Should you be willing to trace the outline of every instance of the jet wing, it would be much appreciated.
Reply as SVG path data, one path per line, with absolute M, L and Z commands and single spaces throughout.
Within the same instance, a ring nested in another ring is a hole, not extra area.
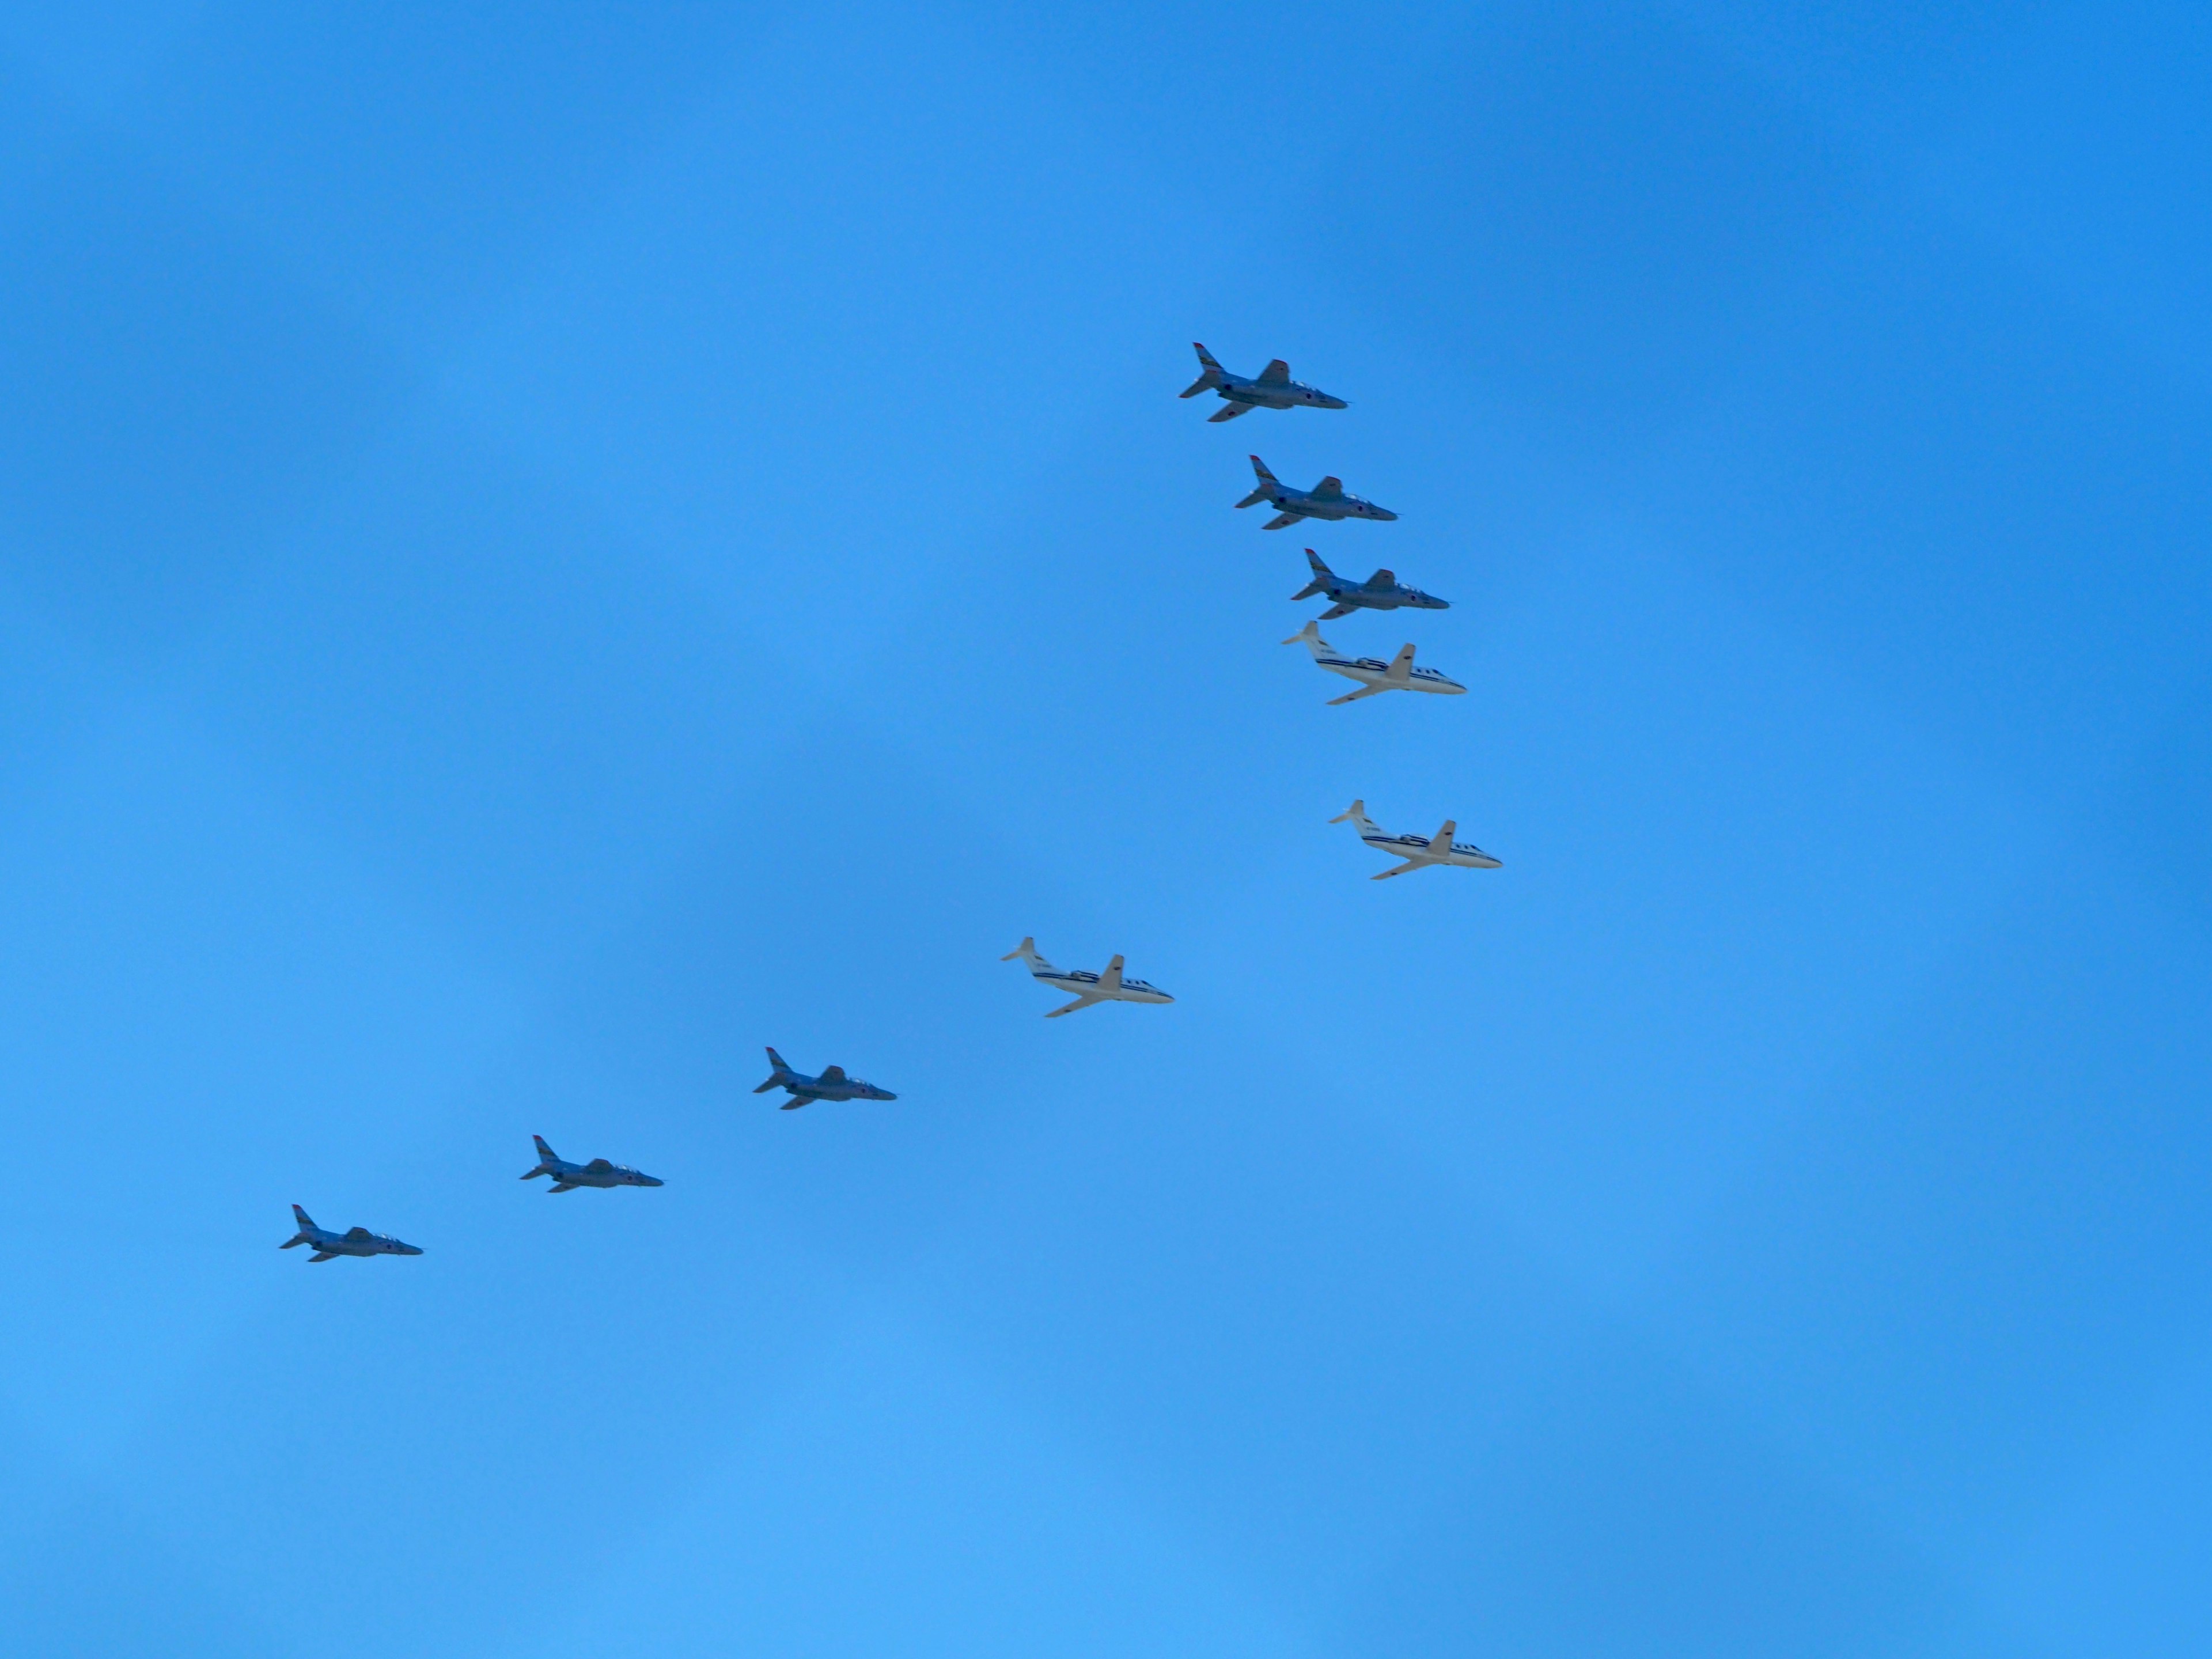
M 1253 405 L 1238 402 L 1230 401 L 1218 411 L 1208 417 L 1208 423 L 1223 423 L 1250 411 Z
M 600 1157 L 593 1159 L 583 1168 L 586 1173 L 603 1174 L 610 1172 L 614 1167 L 609 1159 Z
M 1316 500 L 1332 501 L 1342 499 L 1344 495 L 1340 479 L 1333 475 L 1322 478 L 1309 494 Z
M 1427 850 L 1432 857 L 1442 858 L 1450 854 L 1456 827 L 1455 821 L 1445 820 L 1430 841 Z
M 1289 366 L 1284 359 L 1272 360 L 1256 377 L 1257 383 L 1268 386 L 1288 386 L 1291 378 Z
M 1055 1018 L 1093 1006 L 1103 999 L 1093 994 L 1085 994 L 1060 1007 L 1048 1012 L 1044 1018 Z
M 1373 591 L 1386 592 L 1395 589 L 1396 583 L 1394 572 L 1387 568 L 1375 571 L 1364 586 Z
M 834 1064 L 826 1066 L 823 1073 L 819 1075 L 818 1081 L 824 1084 L 836 1084 L 846 1081 L 846 1073 L 841 1066 Z
M 1263 526 L 1264 530 L 1276 530 L 1291 526 L 1300 521 L 1300 515 L 1286 511 L 1280 514 Z
M 1365 685 L 1352 693 L 1328 700 L 1328 706 L 1334 706 L 1377 695 L 1395 688 L 1387 684 L 1377 683 Z
M 319 1249 L 308 1259 L 312 1262 L 322 1262 L 335 1259 L 337 1253 Z
M 1124 957 L 1117 954 L 1111 960 L 1099 979 L 1098 987 L 1101 994 L 1109 994 L 1121 990 L 1123 981 Z
M 1402 647 L 1386 671 L 1389 678 L 1395 684 L 1403 684 L 1409 681 L 1415 652 L 1415 646 L 1410 642 Z
M 1328 620 L 1339 618 L 1350 614 L 1358 607 L 1350 604 L 1339 602 L 1329 610 L 1322 613 L 1319 620 Z
M 1373 876 L 1371 879 L 1379 880 L 1398 876 L 1424 867 L 1421 862 L 1411 860 Z
M 365 1226 L 356 1225 L 348 1230 L 343 1237 L 349 1241 L 365 1241 L 374 1237 Z

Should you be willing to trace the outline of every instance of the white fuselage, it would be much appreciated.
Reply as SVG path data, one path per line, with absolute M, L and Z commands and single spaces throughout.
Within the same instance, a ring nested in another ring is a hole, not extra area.
M 1433 848 L 1432 838 L 1415 835 L 1393 836 L 1378 831 L 1362 834 L 1361 839 L 1369 846 L 1396 858 L 1419 863 L 1488 869 L 1503 868 L 1501 861 L 1468 844 L 1452 842 L 1440 852 Z
M 1467 687 L 1437 671 L 1409 664 L 1402 678 L 1393 676 L 1393 665 L 1376 659 L 1353 659 L 1316 653 L 1315 661 L 1326 670 L 1370 686 L 1449 695 L 1464 694 Z
M 1166 1004 L 1174 1001 L 1173 997 L 1139 980 L 1123 978 L 1118 988 L 1103 988 L 1100 974 L 1086 970 L 1031 969 L 1035 978 L 1073 995 L 1094 1000 L 1115 1000 L 1138 1003 Z

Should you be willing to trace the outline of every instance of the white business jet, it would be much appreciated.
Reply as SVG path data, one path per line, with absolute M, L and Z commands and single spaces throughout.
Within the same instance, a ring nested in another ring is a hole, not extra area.
M 1394 836 L 1385 831 L 1365 815 L 1363 800 L 1358 800 L 1329 823 L 1353 822 L 1362 840 L 1368 845 L 1406 861 L 1370 878 L 1378 880 L 1439 865 L 1490 869 L 1502 868 L 1501 861 L 1470 844 L 1455 842 L 1455 822 L 1447 819 L 1431 838 L 1413 835 Z
M 1019 945 L 1000 960 L 1023 959 L 1036 979 L 1075 995 L 1077 1000 L 1049 1012 L 1045 1018 L 1054 1018 L 1109 1000 L 1156 1004 L 1171 1004 L 1175 999 L 1143 981 L 1124 977 L 1124 957 L 1115 954 L 1103 973 L 1059 969 L 1036 951 L 1033 938 L 1025 937 Z
M 1301 632 L 1281 643 L 1305 643 L 1316 664 L 1327 671 L 1362 682 L 1360 690 L 1328 701 L 1330 707 L 1394 690 L 1408 690 L 1449 695 L 1463 694 L 1468 688 L 1436 670 L 1413 666 L 1415 647 L 1408 642 L 1388 664 L 1378 659 L 1346 657 L 1320 636 L 1316 623 L 1309 622 Z

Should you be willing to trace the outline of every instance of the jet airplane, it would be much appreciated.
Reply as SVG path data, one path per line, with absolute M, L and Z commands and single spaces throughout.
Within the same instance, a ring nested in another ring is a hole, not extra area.
M 319 1228 L 300 1206 L 295 1203 L 292 1206 L 298 1225 L 298 1231 L 278 1248 L 287 1249 L 303 1244 L 313 1246 L 314 1253 L 309 1260 L 318 1263 L 342 1255 L 368 1257 L 380 1255 L 420 1255 L 423 1250 L 387 1236 L 374 1234 L 358 1224 L 340 1234 Z
M 1291 597 L 1294 602 L 1321 595 L 1331 599 L 1333 606 L 1317 620 L 1334 620 L 1359 609 L 1391 610 L 1401 607 L 1447 610 L 1449 602 L 1397 583 L 1392 570 L 1380 569 L 1363 583 L 1336 575 L 1310 547 L 1305 550 L 1313 576 L 1308 585 Z
M 541 1136 L 532 1135 L 540 1158 L 537 1166 L 520 1177 L 523 1182 L 546 1176 L 553 1177 L 550 1193 L 562 1193 L 580 1187 L 611 1188 L 619 1186 L 659 1187 L 665 1182 L 629 1166 L 617 1165 L 602 1157 L 581 1165 L 562 1160 Z
M 793 1097 L 780 1105 L 781 1109 L 795 1109 L 817 1101 L 846 1101 L 859 1099 L 889 1102 L 898 1098 L 894 1093 L 848 1075 L 839 1065 L 830 1065 L 817 1076 L 810 1076 L 793 1069 L 771 1046 L 765 1050 L 774 1069 L 771 1078 L 756 1088 L 755 1094 L 781 1087 Z
M 1193 343 L 1203 371 L 1198 380 L 1179 396 L 1186 399 L 1212 389 L 1226 404 L 1209 417 L 1209 423 L 1226 422 L 1257 407 L 1285 410 L 1303 405 L 1334 410 L 1347 408 L 1346 402 L 1310 386 L 1291 380 L 1288 364 L 1281 359 L 1272 360 L 1255 378 L 1248 380 L 1225 371 L 1202 343 Z
M 1462 695 L 1468 688 L 1437 671 L 1413 666 L 1415 647 L 1407 642 L 1389 663 L 1373 658 L 1347 659 L 1320 636 L 1316 623 L 1309 622 L 1303 630 L 1281 643 L 1305 643 L 1316 664 L 1327 671 L 1362 682 L 1361 690 L 1328 700 L 1329 707 L 1396 690 L 1448 695 Z
M 1124 977 L 1124 957 L 1116 953 L 1102 973 L 1059 969 L 1036 951 L 1033 938 L 1025 937 L 1018 947 L 1000 960 L 1022 959 L 1036 979 L 1066 992 L 1075 992 L 1077 1000 L 1048 1012 L 1044 1018 L 1055 1018 L 1109 1000 L 1156 1004 L 1171 1004 L 1175 999 L 1145 981 Z
M 1363 800 L 1355 800 L 1345 812 L 1328 821 L 1332 823 L 1352 821 L 1365 844 L 1406 861 L 1371 877 L 1376 881 L 1432 866 L 1445 866 L 1491 869 L 1502 867 L 1501 861 L 1471 845 L 1455 842 L 1455 823 L 1447 819 L 1432 836 L 1425 838 L 1416 835 L 1391 836 L 1366 816 Z
M 1308 518 L 1334 521 L 1350 518 L 1395 521 L 1397 514 L 1343 491 L 1340 479 L 1332 476 L 1322 477 L 1310 492 L 1283 484 L 1255 454 L 1249 458 L 1257 478 L 1256 487 L 1235 506 L 1240 510 L 1265 501 L 1277 508 L 1277 516 L 1262 526 L 1267 530 L 1280 529 Z

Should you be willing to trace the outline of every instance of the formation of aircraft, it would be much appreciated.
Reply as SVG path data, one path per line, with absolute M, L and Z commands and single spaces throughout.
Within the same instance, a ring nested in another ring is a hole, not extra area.
M 581 1187 L 611 1188 L 620 1186 L 659 1187 L 665 1182 L 629 1166 L 616 1164 L 601 1156 L 582 1165 L 563 1161 L 541 1136 L 532 1136 L 539 1156 L 539 1163 L 519 1178 L 526 1182 L 544 1176 L 553 1177 L 550 1193 L 562 1193 Z
M 851 1100 L 893 1101 L 898 1097 L 865 1081 L 849 1077 L 839 1065 L 830 1065 L 815 1077 L 792 1069 L 772 1046 L 765 1050 L 773 1068 L 771 1076 L 752 1091 L 759 1094 L 782 1087 L 792 1097 L 781 1103 L 781 1109 L 796 1109 L 816 1101 L 848 1101 Z
M 1358 690 L 1329 700 L 1332 707 L 1396 690 L 1460 696 L 1468 687 L 1434 669 L 1414 665 L 1415 646 L 1407 642 L 1391 660 L 1344 655 L 1320 635 L 1317 623 L 1367 611 L 1449 609 L 1449 602 L 1398 582 L 1394 571 L 1380 568 L 1363 582 L 1339 575 L 1310 548 L 1307 548 L 1311 579 L 1292 599 L 1326 598 L 1330 607 L 1284 644 L 1304 642 L 1319 668 L 1358 682 Z M 1286 362 L 1275 358 L 1250 380 L 1231 374 L 1200 343 L 1194 344 L 1202 373 L 1180 396 L 1188 399 L 1211 390 L 1224 405 L 1209 416 L 1209 423 L 1224 423 L 1257 409 L 1346 409 L 1346 400 L 1292 379 Z M 1396 520 L 1397 514 L 1346 491 L 1334 474 L 1304 491 L 1283 483 L 1256 454 L 1249 457 L 1257 484 L 1236 507 L 1270 504 L 1276 513 L 1262 527 L 1269 532 L 1306 521 Z M 1036 980 L 1073 997 L 1044 1016 L 1053 1019 L 1108 1001 L 1167 1006 L 1176 999 L 1146 981 L 1127 976 L 1123 955 L 1114 955 L 1102 971 L 1056 969 L 1026 936 L 1002 961 L 1022 960 Z M 1329 822 L 1352 822 L 1364 843 L 1401 861 L 1371 878 L 1379 881 L 1432 866 L 1498 869 L 1502 862 L 1477 847 L 1455 841 L 1456 823 L 1447 819 L 1432 836 L 1391 835 L 1368 817 L 1362 799 Z M 797 1071 L 771 1046 L 766 1051 L 773 1073 L 753 1093 L 785 1092 L 784 1111 L 822 1101 L 895 1101 L 898 1097 L 831 1065 L 815 1076 Z M 563 1160 L 541 1136 L 532 1136 L 539 1160 L 520 1180 L 548 1178 L 556 1194 L 583 1188 L 661 1187 L 662 1180 L 601 1157 L 580 1164 Z M 422 1249 L 357 1225 L 338 1234 L 321 1228 L 295 1203 L 296 1232 L 279 1248 L 312 1247 L 314 1263 L 345 1256 L 420 1255 Z
M 1202 369 L 1200 378 L 1179 396 L 1187 399 L 1212 389 L 1227 405 L 1208 417 L 1209 423 L 1223 423 L 1259 407 L 1280 410 L 1304 406 L 1336 410 L 1348 407 L 1344 400 L 1291 378 L 1288 364 L 1282 359 L 1272 360 L 1255 378 L 1248 380 L 1226 372 L 1202 343 L 1193 343 Z
M 1449 602 L 1398 583 L 1391 569 L 1379 569 L 1364 582 L 1352 580 L 1334 574 L 1310 547 L 1305 550 L 1313 580 L 1291 597 L 1294 602 L 1321 595 L 1331 600 L 1333 605 L 1316 620 L 1333 620 L 1362 609 L 1387 611 L 1405 607 L 1440 610 L 1449 608 Z
M 1319 635 L 1317 623 L 1309 622 L 1299 633 L 1281 642 L 1286 645 L 1304 642 L 1317 665 L 1328 672 L 1361 682 L 1361 690 L 1328 700 L 1330 707 L 1397 690 L 1445 695 L 1462 695 L 1468 688 L 1438 671 L 1414 666 L 1415 647 L 1410 642 L 1401 647 L 1395 658 L 1387 663 L 1377 658 L 1347 658 Z
M 299 1204 L 292 1205 L 298 1231 L 278 1248 L 285 1250 L 302 1245 L 313 1246 L 311 1261 L 322 1262 L 341 1256 L 368 1257 L 380 1255 L 419 1255 L 424 1253 L 420 1248 L 356 1225 L 340 1234 L 319 1228 Z
M 1123 956 L 1115 954 L 1103 972 L 1058 969 L 1036 951 L 1033 938 L 1026 937 L 1000 961 L 1023 960 L 1036 980 L 1075 995 L 1075 1000 L 1045 1014 L 1046 1018 L 1056 1018 L 1107 1001 L 1157 1004 L 1171 1004 L 1175 998 L 1143 981 L 1125 977 Z
M 1282 483 L 1256 454 L 1249 457 L 1257 481 L 1255 488 L 1235 506 L 1241 510 L 1264 502 L 1274 506 L 1278 514 L 1261 527 L 1274 531 L 1306 520 L 1334 521 L 1353 519 L 1388 521 L 1397 520 L 1397 514 L 1344 491 L 1340 479 L 1334 476 L 1324 477 L 1308 492 Z
M 1363 800 L 1355 800 L 1346 811 L 1329 820 L 1330 823 L 1352 822 L 1364 843 L 1405 861 L 1370 878 L 1378 881 L 1428 867 L 1449 866 L 1494 869 L 1502 867 L 1501 861 L 1473 845 L 1455 842 L 1455 822 L 1447 819 L 1432 836 L 1389 834 L 1367 817 Z

